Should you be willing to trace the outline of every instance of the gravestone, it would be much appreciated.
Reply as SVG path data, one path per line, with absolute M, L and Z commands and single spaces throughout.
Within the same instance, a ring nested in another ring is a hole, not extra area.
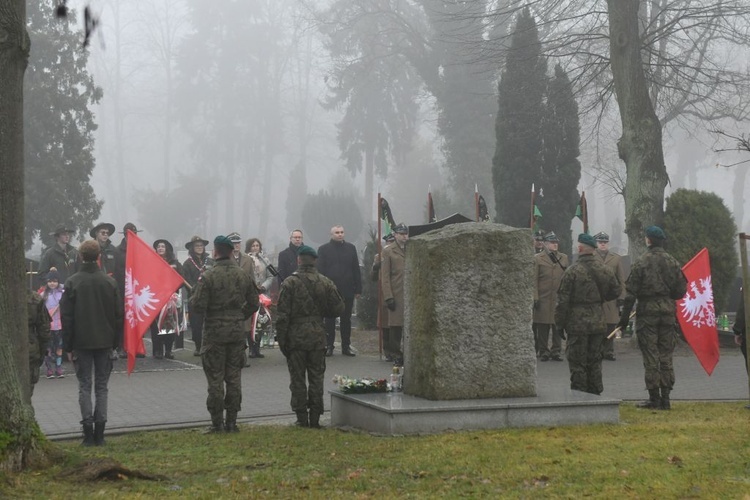
M 527 397 L 536 396 L 536 357 L 532 330 L 533 284 L 533 254 L 529 230 L 490 223 L 462 223 L 452 225 L 417 236 L 409 241 L 406 253 L 404 348 L 405 361 L 404 390 L 406 394 L 433 400 Z

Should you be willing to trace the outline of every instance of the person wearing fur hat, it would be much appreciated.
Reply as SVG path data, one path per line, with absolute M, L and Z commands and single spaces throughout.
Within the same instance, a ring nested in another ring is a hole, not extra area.
M 55 237 L 55 244 L 48 248 L 44 253 L 41 258 L 38 272 L 40 277 L 44 277 L 52 270 L 57 271 L 60 284 L 64 284 L 68 277 L 78 271 L 80 263 L 77 249 L 70 244 L 71 237 L 76 231 L 64 225 L 60 224 L 49 235 Z
M 560 281 L 554 317 L 556 329 L 564 339 L 567 331 L 567 355 L 570 373 L 570 389 L 598 395 L 603 391 L 602 374 L 602 346 L 607 334 L 606 325 L 602 304 L 619 296 L 621 288 L 615 274 L 594 255 L 597 245 L 593 237 L 582 232 L 578 237 L 578 250 L 579 256 L 576 263 L 566 269 Z
M 158 315 L 150 327 L 152 342 L 152 354 L 155 359 L 174 359 L 172 352 L 175 336 L 179 334 L 180 322 L 180 315 L 182 303 L 181 292 L 181 287 L 167 302 Z M 168 241 L 164 239 L 157 239 L 153 244 L 154 249 L 158 255 L 178 273 L 182 276 L 183 274 L 182 266 L 175 257 L 172 244 Z
M 205 250 L 209 242 L 197 235 L 192 237 L 185 247 L 189 252 L 188 258 L 183 263 L 183 277 L 191 287 L 190 292 L 192 298 L 192 292 L 197 285 L 200 278 L 204 272 L 213 267 L 214 261 Z M 202 345 L 202 335 L 204 318 L 200 312 L 189 310 L 190 315 L 189 318 L 192 339 L 195 345 L 194 356 L 200 356 L 200 352 Z

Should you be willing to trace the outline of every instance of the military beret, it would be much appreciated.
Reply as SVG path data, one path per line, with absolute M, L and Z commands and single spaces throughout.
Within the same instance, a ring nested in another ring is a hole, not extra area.
M 596 240 L 591 235 L 584 233 L 580 233 L 578 236 L 577 241 L 582 244 L 595 248 L 597 247 Z
M 241 243 L 242 240 L 240 234 L 237 232 L 233 232 L 229 234 L 226 237 L 234 243 Z
M 551 232 L 547 234 L 544 238 L 545 243 L 546 242 L 550 242 L 559 243 L 559 240 L 555 233 L 551 231 Z
M 216 236 L 214 240 L 213 239 L 214 246 L 226 246 L 233 249 L 234 248 L 234 244 L 227 236 L 219 235 L 220 236 Z
M 395 233 L 404 234 L 408 234 L 409 231 L 407 226 L 403 223 L 400 223 L 393 228 L 393 232 Z
M 306 245 L 301 245 L 303 246 L 300 246 L 297 253 L 301 256 L 304 255 L 310 256 L 315 258 L 319 257 L 315 249 L 311 247 Z
M 653 225 L 646 228 L 645 232 L 647 237 L 652 238 L 659 239 L 663 240 L 666 239 L 666 235 L 662 228 L 657 226 Z
M 609 238 L 610 239 L 608 234 L 604 232 L 600 232 L 595 235 L 594 234 L 594 238 L 598 243 L 598 241 L 605 242 L 609 242 Z

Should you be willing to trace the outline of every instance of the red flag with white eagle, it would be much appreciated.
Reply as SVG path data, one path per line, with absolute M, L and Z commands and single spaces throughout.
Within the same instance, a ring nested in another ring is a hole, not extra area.
M 705 371 L 711 375 L 719 359 L 719 342 L 713 298 L 710 264 L 708 251 L 705 247 L 682 268 L 688 282 L 686 295 L 677 301 L 678 320 L 685 337 Z
M 125 301 L 124 346 L 128 356 L 128 375 L 132 372 L 135 366 L 136 354 L 146 354 L 141 340 L 146 330 L 158 316 L 163 307 L 183 282 L 183 278 L 161 257 L 146 243 L 133 232 L 128 229 L 127 234 L 127 248 L 125 270 Z

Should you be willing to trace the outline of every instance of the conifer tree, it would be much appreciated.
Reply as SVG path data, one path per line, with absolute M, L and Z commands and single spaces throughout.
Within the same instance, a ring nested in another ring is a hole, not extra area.
M 539 184 L 544 191 L 544 196 L 538 198 L 538 203 L 544 216 L 544 230 L 554 231 L 560 239 L 560 250 L 568 255 L 572 254 L 571 224 L 580 197 L 577 188 L 581 175 L 581 166 L 579 160 L 580 128 L 577 105 L 569 78 L 559 63 L 555 68 L 555 73 L 548 86 L 542 133 L 542 169 Z
M 541 54 L 541 48 L 536 23 L 527 6 L 519 15 L 513 32 L 505 66 L 498 88 L 498 112 L 496 120 L 496 148 L 493 160 L 493 182 L 498 222 L 516 227 L 529 227 L 530 219 L 529 205 L 530 201 L 529 193 L 533 182 L 538 187 L 541 169 L 542 138 L 541 133 L 546 81 L 546 61 Z

